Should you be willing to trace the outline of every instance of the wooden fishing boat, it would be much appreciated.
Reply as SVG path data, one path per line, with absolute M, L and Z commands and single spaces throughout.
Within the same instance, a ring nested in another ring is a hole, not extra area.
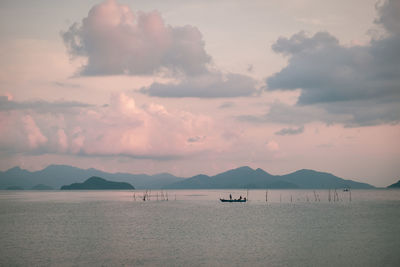
M 220 198 L 220 201 L 223 202 L 247 202 L 247 199 L 246 198 L 242 199 L 224 199 Z

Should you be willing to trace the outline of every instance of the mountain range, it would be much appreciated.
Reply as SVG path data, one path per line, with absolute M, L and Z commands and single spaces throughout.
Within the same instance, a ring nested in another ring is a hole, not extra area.
M 200 174 L 189 178 L 176 177 L 176 176 L 166 173 L 152 175 L 142 174 L 118 173 L 109 173 L 94 169 L 82 169 L 66 165 L 51 165 L 42 170 L 32 172 L 16 167 L 10 169 L 6 171 L 0 171 L 0 189 L 5 189 L 11 187 L 19 187 L 25 189 L 30 189 L 40 184 L 54 188 L 59 188 L 63 185 L 75 183 L 80 183 L 93 176 L 102 177 L 110 181 L 126 182 L 131 184 L 137 189 L 220 189 L 224 188 L 241 189 L 246 188 L 253 189 L 260 188 L 283 189 L 328 189 L 348 187 L 354 189 L 371 189 L 375 187 L 369 184 L 350 180 L 346 180 L 329 173 L 303 169 L 286 175 L 272 175 L 261 169 L 253 169 L 246 166 L 230 170 L 213 176 L 209 176 Z
M 98 170 L 92 168 L 88 169 L 82 169 L 66 165 L 50 165 L 42 170 L 32 172 L 22 169 L 19 167 L 15 167 L 3 172 L 0 172 L 0 189 L 4 189 L 14 185 L 26 189 L 30 189 L 36 185 L 40 184 L 59 189 L 61 186 L 74 183 L 80 183 L 93 176 L 101 177 L 110 181 L 127 182 L 133 185 L 137 189 L 144 189 L 149 188 L 158 189 L 163 188 L 172 183 L 182 180 L 183 179 L 167 173 L 163 173 L 154 175 L 122 173 L 109 173 Z

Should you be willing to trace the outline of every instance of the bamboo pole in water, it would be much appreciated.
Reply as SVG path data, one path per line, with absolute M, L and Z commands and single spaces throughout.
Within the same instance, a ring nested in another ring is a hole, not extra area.
M 349 201 L 350 203 L 352 199 L 351 198 L 351 189 L 349 189 Z

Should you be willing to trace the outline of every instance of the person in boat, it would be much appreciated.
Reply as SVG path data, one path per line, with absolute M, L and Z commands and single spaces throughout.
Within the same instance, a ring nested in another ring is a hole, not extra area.
M 246 197 L 244 197 L 244 201 L 246 201 Z
M 232 195 L 230 193 L 229 198 L 230 196 L 230 200 L 232 200 Z
M 242 200 L 242 196 L 240 194 L 239 200 Z

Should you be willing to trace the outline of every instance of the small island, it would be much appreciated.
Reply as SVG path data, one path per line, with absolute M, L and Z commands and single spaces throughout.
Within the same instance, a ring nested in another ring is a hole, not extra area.
M 94 176 L 87 179 L 87 180 L 82 183 L 74 183 L 70 185 L 65 185 L 60 188 L 60 190 L 130 190 L 135 189 L 131 184 L 124 182 L 118 182 L 108 181 L 104 179 L 99 177 Z
M 396 189 L 400 189 L 400 179 L 399 181 L 387 187 L 387 188 Z
M 24 190 L 24 188 L 19 186 L 10 186 L 5 189 L 7 190 Z
M 30 189 L 33 190 L 52 190 L 54 189 L 50 186 L 49 186 L 42 184 L 38 184 L 34 186 Z

